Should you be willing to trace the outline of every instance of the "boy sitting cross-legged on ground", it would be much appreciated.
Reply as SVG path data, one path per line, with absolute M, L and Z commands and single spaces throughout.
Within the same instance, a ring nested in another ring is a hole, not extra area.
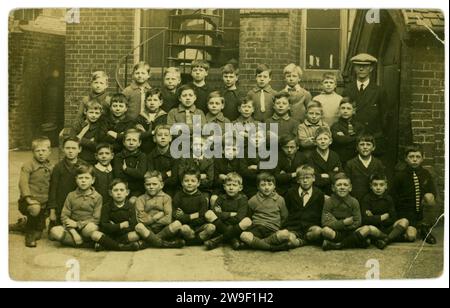
M 276 186 L 275 177 L 269 173 L 263 172 L 257 176 L 258 193 L 249 200 L 249 216 L 252 221 L 252 226 L 240 235 L 240 239 L 249 247 L 254 249 L 274 251 L 287 250 L 296 246 L 297 239 L 286 230 L 279 231 L 281 227 L 287 218 L 288 214 L 284 198 L 278 195 L 275 190 Z
M 376 228 L 379 230 L 381 235 L 384 234 L 384 238 L 376 240 L 373 244 L 380 249 L 383 249 L 390 243 L 400 240 L 402 236 L 404 236 L 409 224 L 408 220 L 405 218 L 397 219 L 394 202 L 391 196 L 387 193 L 388 185 L 388 181 L 386 176 L 381 174 L 373 174 L 370 178 L 370 184 L 371 192 L 364 197 L 361 203 L 362 222 L 366 225 L 370 225 L 371 228 Z
M 138 243 L 139 237 L 135 231 L 134 233 L 134 225 L 136 220 L 136 216 L 134 206 L 129 203 L 127 199 L 129 192 L 127 183 L 121 179 L 115 179 L 111 182 L 109 191 L 112 201 L 103 204 L 101 212 L 100 225 L 100 231 L 95 231 L 91 237 L 95 243 L 95 250 L 98 251 L 105 249 L 115 251 L 135 251 L 139 249 L 139 245 Z
M 77 189 L 68 194 L 61 213 L 61 220 L 63 225 L 54 227 L 50 230 L 49 239 L 60 242 L 64 245 L 75 247 L 81 247 L 85 242 L 89 243 L 94 232 L 99 230 L 98 226 L 100 221 L 102 204 L 102 197 L 92 186 L 95 180 L 93 173 L 93 167 L 88 165 L 81 165 L 77 170 L 76 181 Z
M 239 235 L 251 225 L 251 220 L 247 217 L 248 211 L 248 198 L 242 192 L 243 187 L 242 185 L 243 181 L 241 176 L 237 172 L 232 172 L 227 174 L 225 179 L 223 181 L 223 186 L 225 193 L 218 196 L 212 210 L 207 211 L 204 218 L 209 222 L 214 224 L 219 235 L 211 240 L 208 240 L 204 243 L 208 250 L 213 249 L 225 241 L 229 241 L 234 248 L 237 244 Z
M 298 185 L 289 189 L 285 197 L 287 209 L 289 214 L 284 226 L 288 231 L 295 235 L 298 240 L 297 244 L 300 246 L 311 243 L 317 243 L 321 241 L 322 237 L 321 219 L 324 201 L 325 200 L 324 195 L 321 190 L 313 186 L 315 179 L 315 172 L 314 168 L 306 164 L 297 168 L 297 181 Z
M 184 246 L 184 240 L 167 241 L 173 239 L 179 231 L 182 224 L 178 221 L 172 222 L 172 198 L 162 191 L 164 184 L 161 173 L 157 171 L 148 171 L 144 177 L 146 193 L 138 197 L 136 201 L 136 210 L 137 224 L 135 228 L 140 237 L 144 241 L 143 246 L 165 248 L 180 248 Z
M 323 250 L 337 250 L 351 248 L 367 248 L 370 244 L 369 236 L 376 239 L 385 237 L 377 229 L 371 226 L 361 226 L 361 214 L 358 200 L 350 196 L 352 185 L 349 177 L 343 173 L 339 173 L 335 175 L 332 188 L 334 192 L 331 197 L 325 200 L 322 216 L 322 235 L 324 239 L 322 246 Z
M 180 231 L 181 236 L 186 240 L 186 244 L 191 245 L 201 244 L 212 236 L 216 230 L 215 226 L 210 223 L 205 223 L 205 214 L 208 209 L 208 197 L 206 196 L 198 189 L 200 185 L 200 173 L 196 168 L 191 168 L 184 171 L 184 173 L 181 178 L 181 182 L 182 190 L 177 192 L 173 200 L 173 217 L 182 224 Z

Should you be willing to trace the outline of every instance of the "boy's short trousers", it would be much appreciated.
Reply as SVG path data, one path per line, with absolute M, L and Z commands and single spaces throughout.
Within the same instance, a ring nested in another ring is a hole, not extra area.
M 341 231 L 335 231 L 336 235 L 335 239 L 331 241 L 336 242 L 342 242 L 342 240 L 352 235 L 355 231 L 356 230 L 345 230 Z
M 20 198 L 18 201 L 18 208 L 20 213 L 25 216 L 30 214 L 28 212 L 28 207 L 29 205 L 25 200 L 24 198 Z M 43 208 L 45 212 L 44 212 L 46 216 L 48 216 L 49 210 L 46 210 L 47 204 L 48 203 L 41 203 L 40 205 L 42 210 Z
M 245 232 L 249 232 L 253 234 L 255 236 L 261 239 L 267 238 L 268 237 L 274 233 L 276 232 L 264 226 L 260 225 L 253 225 L 253 226 L 246 230 L 245 231 Z
M 417 227 L 417 225 L 419 225 L 422 220 L 422 217 L 414 210 L 410 211 L 398 211 L 397 214 L 398 219 L 405 218 L 408 220 L 409 224 L 409 226 L 413 227 Z
M 391 233 L 392 232 L 394 227 L 393 226 L 392 224 L 391 226 L 387 227 L 377 227 L 380 231 L 387 235 Z
M 194 228 L 191 226 L 190 226 L 194 231 L 196 235 L 197 235 L 206 229 L 206 226 L 210 224 L 211 223 L 205 223 L 205 224 L 198 226 Z

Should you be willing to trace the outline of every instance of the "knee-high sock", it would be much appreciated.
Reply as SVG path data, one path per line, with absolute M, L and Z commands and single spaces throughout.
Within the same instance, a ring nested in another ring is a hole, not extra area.
M 215 219 L 212 223 L 216 228 L 216 232 L 222 234 L 226 234 L 224 233 L 228 232 L 229 228 L 227 225 L 222 222 L 220 218 Z
M 388 242 L 393 242 L 397 240 L 399 240 L 400 236 L 404 233 L 406 229 L 403 227 L 399 225 L 396 225 L 393 229 L 389 234 L 387 238 L 388 240 Z
M 263 240 L 263 241 L 272 246 L 281 245 L 282 243 L 278 238 L 276 233 L 274 233 L 268 237 L 264 239 Z
M 39 225 L 39 216 L 37 216 L 27 215 L 27 220 L 25 228 L 25 232 L 32 232 L 37 230 Z
M 98 242 L 98 243 L 106 249 L 109 250 L 116 251 L 120 250 L 118 242 L 106 235 L 102 235 L 102 236 Z
M 171 232 L 169 226 L 165 226 L 157 235 L 158 237 L 164 240 L 168 239 L 174 236 L 175 234 Z
M 151 246 L 154 247 L 161 247 L 162 241 L 162 239 L 155 234 L 150 230 L 147 231 L 149 231 L 149 235 L 143 240 Z
M 248 245 L 252 248 L 260 250 L 270 250 L 272 246 L 265 241 L 255 236 L 254 235 L 252 242 Z

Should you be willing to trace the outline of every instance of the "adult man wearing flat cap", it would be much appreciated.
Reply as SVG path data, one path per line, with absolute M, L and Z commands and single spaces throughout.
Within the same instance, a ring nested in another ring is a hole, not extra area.
M 386 106 L 387 101 L 386 92 L 371 79 L 371 74 L 378 60 L 371 55 L 366 53 L 361 53 L 351 58 L 351 60 L 356 77 L 357 78 L 345 87 L 343 97 L 349 97 L 356 102 L 356 107 L 355 120 L 363 124 L 366 132 L 372 134 L 375 138 L 377 147 L 374 154 L 380 156 L 384 153 L 385 147 L 384 148 L 387 123 L 387 116 L 389 113 L 389 106 Z

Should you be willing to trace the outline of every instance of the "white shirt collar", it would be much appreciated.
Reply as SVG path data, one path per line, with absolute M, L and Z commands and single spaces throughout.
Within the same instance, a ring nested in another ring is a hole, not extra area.
M 106 167 L 99 163 L 98 162 L 95 166 L 99 171 L 104 172 L 108 172 L 106 173 L 112 172 L 112 167 L 110 163 L 107 167 L 106 165 Z
M 363 89 L 366 89 L 370 82 L 370 79 L 365 80 L 367 81 L 361 82 L 357 80 L 357 85 L 358 91 L 361 87 L 361 84 L 363 84 Z
M 372 156 L 370 156 L 369 160 L 366 161 L 362 159 L 360 155 L 358 155 L 358 158 L 365 167 L 365 168 L 369 168 L 368 167 L 370 164 L 372 160 Z

